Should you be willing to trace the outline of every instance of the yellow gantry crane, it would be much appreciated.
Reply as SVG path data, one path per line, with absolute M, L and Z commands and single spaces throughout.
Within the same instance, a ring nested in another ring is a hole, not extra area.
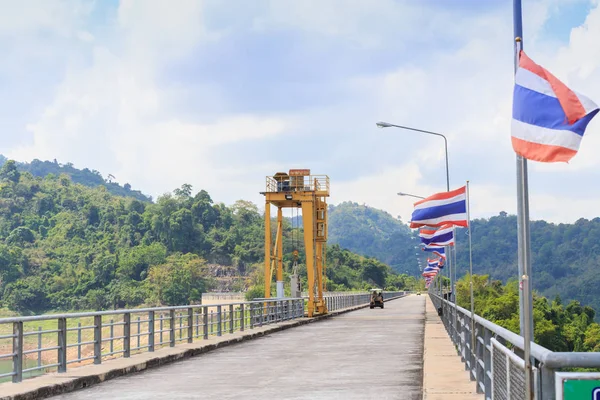
M 276 270 L 276 292 L 278 298 L 284 298 L 283 265 L 283 208 L 301 209 L 304 234 L 308 288 L 308 316 L 327 314 L 327 308 L 323 296 L 323 291 L 325 275 L 327 231 L 327 204 L 326 199 L 329 195 L 329 177 L 325 175 L 311 175 L 309 169 L 292 169 L 287 173 L 279 172 L 272 176 L 266 176 L 266 191 L 261 193 L 266 198 L 265 213 L 265 298 L 271 298 L 271 285 L 275 268 Z M 294 273 L 291 278 L 291 289 L 292 297 L 300 297 L 301 293 L 296 268 L 298 253 L 296 248 L 294 254 Z M 274 244 L 271 227 L 271 205 L 277 206 L 277 226 Z

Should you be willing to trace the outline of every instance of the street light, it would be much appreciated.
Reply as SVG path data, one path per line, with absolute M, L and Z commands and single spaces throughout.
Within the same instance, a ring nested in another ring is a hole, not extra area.
M 377 122 L 376 125 L 380 128 L 385 128 L 394 127 L 418 132 L 433 135 L 442 137 L 444 139 L 445 151 L 446 170 L 447 184 L 447 191 L 450 191 L 449 177 L 448 154 L 447 145 L 447 141 L 446 137 L 442 134 L 434 132 L 419 129 L 398 125 L 393 124 L 385 122 Z
M 449 176 L 448 150 L 447 147 L 447 138 L 442 134 L 434 132 L 398 125 L 380 121 L 375 124 L 379 128 L 386 128 L 393 127 L 423 133 L 438 136 L 444 139 L 445 153 L 446 171 L 447 189 L 448 193 L 450 191 Z M 453 280 L 451 276 L 450 278 L 452 283 L 452 280 L 456 281 L 455 275 Z M 453 272 L 456 273 L 456 271 Z
M 425 199 L 425 197 L 415 195 L 407 193 L 400 192 L 396 194 L 400 196 L 405 196 L 412 197 L 420 199 Z

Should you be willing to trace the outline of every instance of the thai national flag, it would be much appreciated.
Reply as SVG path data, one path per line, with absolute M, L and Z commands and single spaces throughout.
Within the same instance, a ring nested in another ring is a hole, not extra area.
M 437 246 L 441 246 L 454 245 L 454 237 L 453 226 L 449 225 L 445 225 L 436 230 L 430 229 L 421 229 L 419 235 L 421 238 L 421 242 L 429 246 L 433 245 Z
M 428 259 L 428 267 L 435 267 L 441 269 L 445 268 L 444 267 L 444 259 L 442 258 L 438 258 L 440 259 L 432 260 Z
M 441 257 L 444 259 L 446 258 L 445 253 L 445 249 L 444 247 L 428 246 L 424 246 L 422 249 L 423 251 L 432 252 L 440 257 Z
M 532 61 L 525 53 L 520 51 L 519 66 L 515 76 L 515 84 L 513 96 L 512 144 L 515 152 L 527 159 L 544 162 L 567 162 L 577 153 L 587 125 L 599 110 L 597 105 L 586 97 L 573 91 L 546 70 Z
M 424 226 L 440 227 L 447 224 L 468 227 L 466 208 L 466 185 L 453 191 L 437 193 L 429 197 L 414 203 L 415 208 L 412 214 L 410 228 L 418 228 Z

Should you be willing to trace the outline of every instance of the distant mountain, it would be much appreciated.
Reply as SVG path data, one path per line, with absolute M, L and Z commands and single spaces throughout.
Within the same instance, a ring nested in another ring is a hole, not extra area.
M 77 184 L 66 174 L 47 173 L 43 178 L 34 176 L 11 160 L 4 160 L 0 173 L 0 307 L 26 314 L 57 310 L 99 309 L 133 307 L 144 305 L 180 305 L 199 301 L 202 293 L 208 290 L 245 290 L 257 296 L 264 296 L 264 218 L 258 207 L 251 202 L 240 200 L 231 206 L 213 202 L 207 191 L 201 190 L 194 195 L 189 184 L 159 197 L 156 202 L 143 202 L 134 198 L 111 195 L 101 183 L 92 188 Z M 327 288 L 333 291 L 353 289 L 362 290 L 375 286 L 392 290 L 416 286 L 416 279 L 393 273 L 390 267 L 374 259 L 355 254 L 337 245 L 327 247 Z M 292 238 L 300 236 L 286 222 L 283 231 L 284 280 L 288 282 L 295 248 Z M 307 287 L 304 253 L 300 242 L 298 268 L 303 287 Z M 55 171 L 78 172 L 70 166 L 53 167 Z
M 417 266 L 414 247 L 417 243 L 407 225 L 387 212 L 364 205 L 351 202 L 344 202 L 338 205 L 329 207 L 329 242 L 338 244 L 342 247 L 363 255 L 374 257 L 390 266 L 398 272 L 417 275 Z
M 130 184 L 126 183 L 122 186 L 117 183 L 111 181 L 115 178 L 108 174 L 107 179 L 103 178 L 100 172 L 86 168 L 82 169 L 75 168 L 72 163 L 60 164 L 56 160 L 50 161 L 41 161 L 36 159 L 29 163 L 16 162 L 17 168 L 20 172 L 28 172 L 37 177 L 44 177 L 50 174 L 58 175 L 63 174 L 69 175 L 72 181 L 88 187 L 104 186 L 111 194 L 124 197 L 131 197 L 144 202 L 151 202 L 152 198 L 137 190 L 132 190 Z M 4 165 L 7 160 L 3 155 L 0 155 L 0 168 Z
M 559 294 L 564 301 L 576 300 L 600 310 L 600 297 L 598 290 L 600 286 L 600 260 L 598 256 L 600 249 L 600 217 L 591 220 L 581 219 L 572 224 L 555 224 L 544 221 L 531 221 L 531 235 L 534 289 L 551 299 Z M 412 232 L 405 223 L 384 211 L 350 201 L 329 207 L 329 242 L 356 253 L 376 259 L 391 266 L 397 272 L 418 275 L 415 253 L 420 254 L 416 232 Z M 500 212 L 496 217 L 472 220 L 473 270 L 475 274 L 489 274 L 492 278 L 504 281 L 518 276 L 517 265 L 517 224 L 515 216 Z M 97 171 L 73 168 L 73 164 L 34 160 L 30 163 L 16 163 L 17 171 L 28 172 L 37 177 L 69 175 L 72 181 L 90 187 L 104 186 L 111 194 L 136 199 L 151 204 L 151 198 L 133 189 L 128 183 L 122 186 L 105 178 Z M 468 239 L 465 229 L 457 229 L 458 276 L 463 276 L 468 270 Z M 8 240 L 8 235 L 18 228 L 31 218 L 27 216 L 0 227 L 6 231 L 0 238 Z M 262 235 L 259 228 L 255 245 L 261 255 Z M 44 214 L 45 207 L 50 207 L 45 202 L 37 198 L 40 216 Z M 286 219 L 291 228 L 301 226 L 301 219 Z M 217 252 L 213 249 L 202 255 L 209 258 Z M 6 163 L 6 158 L 0 155 L 0 167 Z M 2 254 L 0 250 L 0 276 L 3 268 Z M 42 227 L 36 225 L 34 230 L 44 234 Z M 49 220 L 44 226 L 51 227 L 54 222 Z
M 533 288 L 552 300 L 557 294 L 564 300 L 577 300 L 600 311 L 600 274 L 600 260 L 598 256 L 600 249 L 600 217 L 591 220 L 581 219 L 572 224 L 554 224 L 542 220 L 531 222 L 532 278 Z M 492 277 L 504 281 L 518 277 L 517 256 L 517 221 L 516 216 L 502 212 L 497 216 L 487 219 L 472 220 L 473 270 L 475 274 L 488 274 Z M 458 257 L 458 271 L 461 276 L 468 270 L 468 237 L 465 229 L 461 229 L 457 235 Z
M 558 295 L 565 301 L 577 300 L 600 311 L 600 257 L 600 217 L 591 220 L 581 219 L 572 224 L 554 224 L 542 220 L 531 222 L 531 240 L 533 273 L 531 277 L 534 289 L 550 299 Z M 415 275 L 416 268 L 415 253 L 422 253 L 414 247 L 419 243 L 405 223 L 383 211 L 355 203 L 348 202 L 330 207 L 329 222 L 329 241 L 359 254 L 370 256 L 390 265 L 395 271 Z M 473 270 L 476 275 L 490 274 L 491 278 L 507 282 L 510 278 L 518 278 L 517 255 L 517 217 L 501 211 L 499 215 L 486 219 L 472 220 L 472 242 Z M 469 270 L 468 236 L 465 228 L 457 228 L 457 275 L 462 276 Z

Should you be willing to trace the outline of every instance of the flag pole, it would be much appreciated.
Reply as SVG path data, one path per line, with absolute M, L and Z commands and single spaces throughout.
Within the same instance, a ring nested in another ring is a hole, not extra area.
M 530 228 L 528 189 L 528 181 L 527 160 L 521 156 L 517 154 L 517 211 L 518 245 L 518 270 L 520 281 L 519 301 L 520 309 L 520 332 L 524 339 L 525 382 L 526 390 L 525 399 L 530 400 L 532 396 L 532 369 L 530 353 L 530 345 L 533 334 L 532 286 L 530 277 L 531 273 Z M 523 46 L 522 15 L 522 9 L 521 0 L 513 0 L 513 18 L 515 45 L 514 70 L 516 74 L 518 68 L 520 52 Z
M 471 348 L 470 346 L 471 355 L 470 359 L 473 360 L 474 359 L 473 355 L 475 354 L 475 343 L 474 310 L 473 278 L 472 263 L 472 246 L 471 231 L 470 208 L 470 198 L 469 181 L 466 181 L 467 212 L 467 219 L 469 242 L 469 260 L 470 282 L 470 293 L 471 329 Z
M 456 306 L 457 302 L 456 281 L 457 272 L 456 249 L 457 243 L 456 230 L 453 225 L 453 234 L 454 244 L 453 248 L 451 252 L 451 256 L 453 256 L 453 275 L 452 298 L 454 306 L 453 315 L 453 338 L 456 338 L 457 328 L 457 311 Z

